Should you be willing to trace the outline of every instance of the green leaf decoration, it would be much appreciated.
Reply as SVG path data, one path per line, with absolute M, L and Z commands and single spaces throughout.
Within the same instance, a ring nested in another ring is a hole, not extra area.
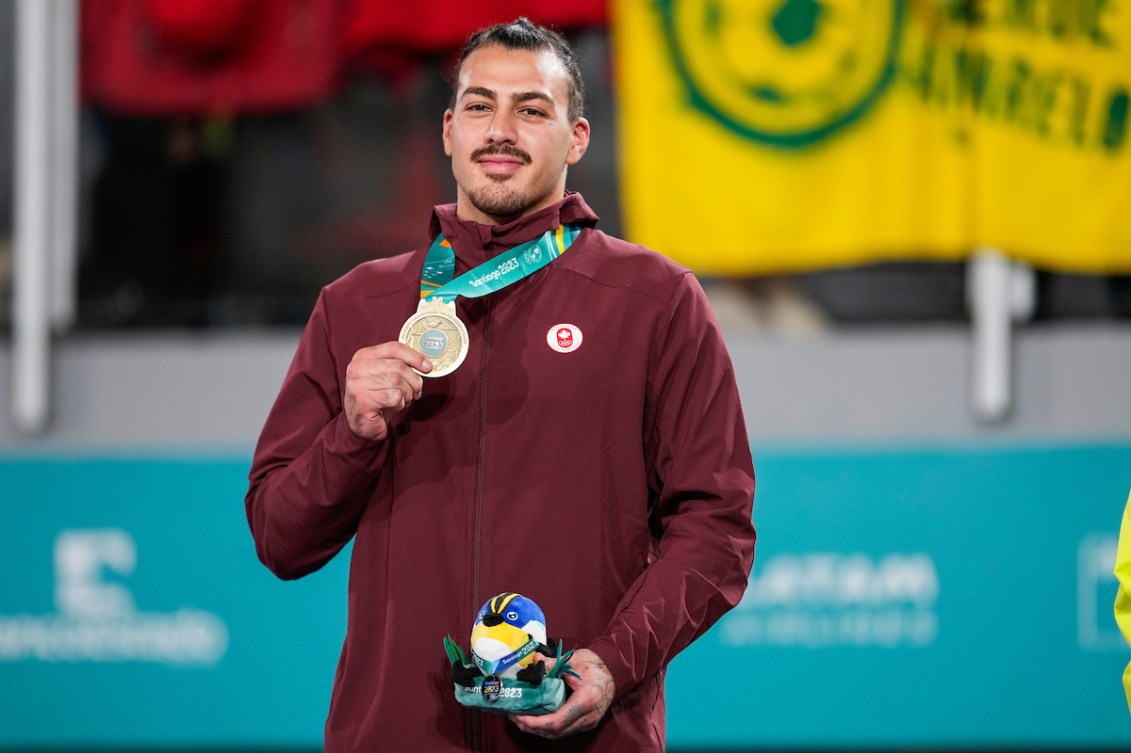
M 465 666 L 471 664 L 463 650 L 449 635 L 445 637 L 443 642 L 446 653 L 451 664 L 459 663 Z

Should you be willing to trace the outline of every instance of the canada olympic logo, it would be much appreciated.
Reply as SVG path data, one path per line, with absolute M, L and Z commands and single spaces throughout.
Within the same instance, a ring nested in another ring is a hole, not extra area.
M 546 338 L 548 346 L 558 353 L 570 353 L 575 351 L 581 346 L 583 339 L 583 333 L 576 325 L 565 323 L 560 323 L 553 326 L 548 330 Z

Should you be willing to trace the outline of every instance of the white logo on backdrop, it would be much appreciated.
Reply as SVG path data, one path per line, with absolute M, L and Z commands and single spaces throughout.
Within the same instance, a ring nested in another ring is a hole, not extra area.
M 119 529 L 63 530 L 56 538 L 54 553 L 56 585 L 54 595 L 57 612 L 43 615 L 0 615 L 0 661 L 42 660 L 52 662 L 96 661 L 101 662 L 152 662 L 174 664 L 215 664 L 227 651 L 228 631 L 224 622 L 212 613 L 184 607 L 172 612 L 144 612 L 137 609 L 132 592 L 123 584 L 106 581 L 107 572 L 123 577 L 131 575 L 138 564 L 135 540 L 125 531 Z
M 939 582 L 933 558 L 928 553 L 891 553 L 877 559 L 861 553 L 813 552 L 772 556 L 752 579 L 741 603 L 720 623 L 721 641 L 732 646 L 786 646 L 816 648 L 835 646 L 924 647 L 936 641 L 939 627 L 935 606 L 939 593 Z
M 1118 587 L 1118 582 L 1114 574 L 1118 537 L 1115 533 L 1099 533 L 1086 536 L 1078 543 L 1077 589 L 1078 623 L 1077 634 L 1079 647 L 1088 650 L 1125 650 L 1127 645 L 1118 629 L 1114 616 L 1114 602 Z

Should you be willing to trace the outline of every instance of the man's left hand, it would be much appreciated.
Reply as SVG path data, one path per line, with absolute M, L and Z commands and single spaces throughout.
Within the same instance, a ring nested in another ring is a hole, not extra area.
M 509 717 L 522 731 L 552 739 L 593 729 L 606 714 L 615 696 L 615 684 L 603 661 L 593 652 L 587 649 L 577 649 L 569 659 L 569 665 L 578 674 L 580 679 L 565 674 L 561 676 L 573 693 L 557 711 L 544 715 L 513 714 Z

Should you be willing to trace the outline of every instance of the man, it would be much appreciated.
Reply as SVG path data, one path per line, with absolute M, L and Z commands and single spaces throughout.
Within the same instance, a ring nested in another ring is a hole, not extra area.
M 581 79 L 570 48 L 559 35 L 521 19 L 474 34 L 457 66 L 452 103 L 443 118 L 443 142 L 457 185 L 457 202 L 433 211 L 430 248 L 365 264 L 323 289 L 261 437 L 253 463 L 246 510 L 261 560 L 281 578 L 295 578 L 318 569 L 353 538 L 347 629 L 326 727 L 326 751 L 489 750 L 663 751 L 664 745 L 663 671 L 669 661 L 741 599 L 753 559 L 753 470 L 731 364 L 703 293 L 689 271 L 652 252 L 596 231 L 597 218 L 578 194 L 565 192 L 566 169 L 584 156 L 589 140 Z M 487 598 L 505 591 L 520 592 L 543 607 L 550 635 L 575 649 L 570 698 L 552 714 L 499 716 L 465 709 L 456 702 L 441 639 L 448 633 L 465 645 L 477 611 Z M 461 296 L 446 302 L 432 275 L 432 253 L 454 255 L 456 285 L 481 264 Z M 447 312 L 461 321 L 402 338 L 427 307 L 454 304 Z M 514 268 L 549 257 L 522 244 L 541 239 L 558 253 L 565 253 L 502 287 Z

